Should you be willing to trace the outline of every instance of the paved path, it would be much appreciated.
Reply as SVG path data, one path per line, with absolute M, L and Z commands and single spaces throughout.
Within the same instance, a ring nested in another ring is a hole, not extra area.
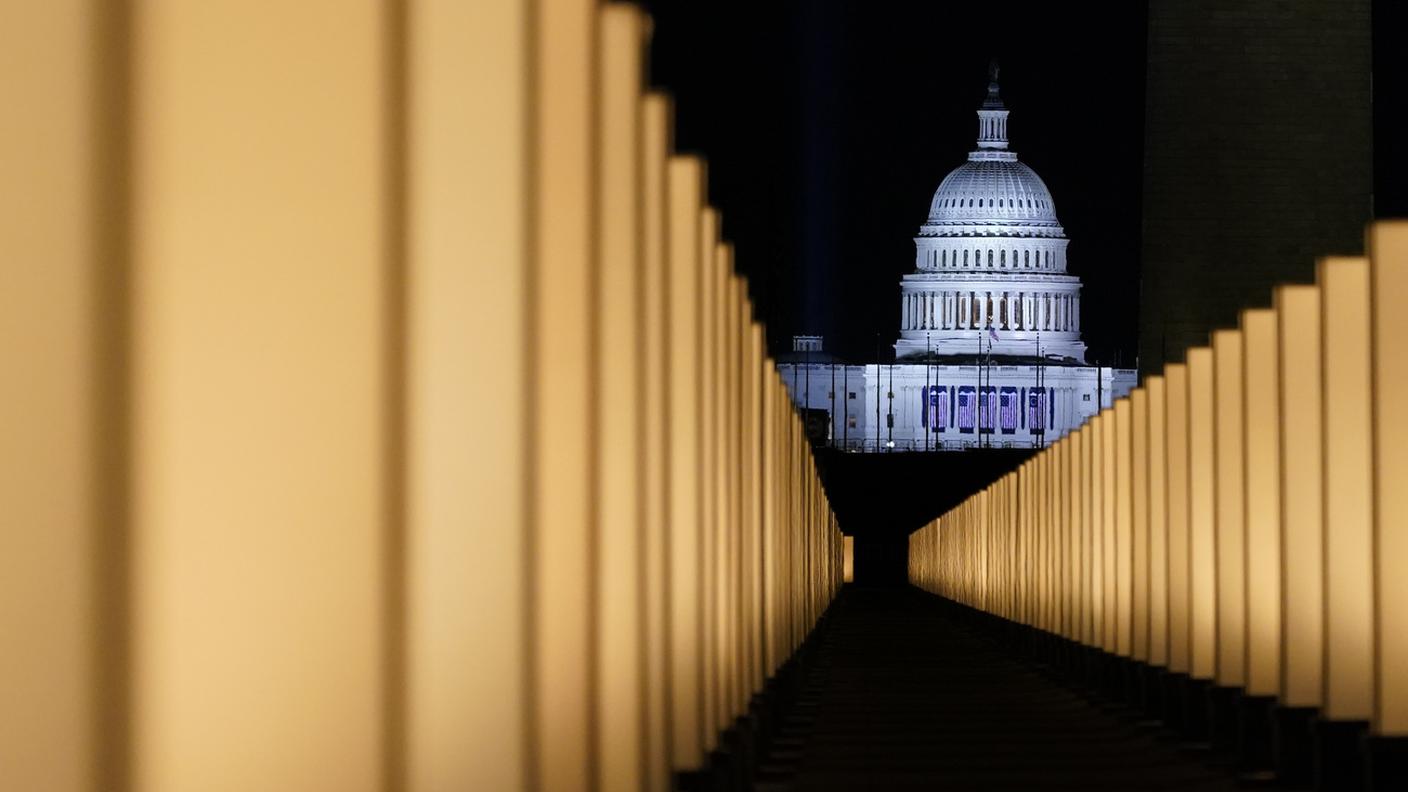
M 918 590 L 847 589 L 836 604 L 799 702 L 788 715 L 759 776 L 758 790 L 1236 790 L 1227 773 L 1207 767 L 1197 754 L 1184 752 L 1117 713 L 1108 712 L 1028 666 L 1009 658 L 997 646 L 948 617 L 940 600 Z

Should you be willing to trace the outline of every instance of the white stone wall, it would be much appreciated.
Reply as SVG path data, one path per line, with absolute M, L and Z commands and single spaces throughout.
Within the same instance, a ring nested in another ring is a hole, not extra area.
M 995 365 L 981 368 L 971 365 L 935 365 L 909 364 L 852 366 L 784 363 L 778 367 L 795 403 L 830 413 L 831 444 L 861 451 L 959 450 L 978 446 L 1028 448 L 1050 444 L 1079 426 L 1100 409 L 1126 395 L 1136 384 L 1135 370 L 1080 366 Z M 980 381 L 993 407 L 992 432 L 977 432 L 977 425 L 960 420 L 959 399 L 964 394 L 972 400 Z M 923 411 L 925 387 L 944 389 L 938 400 L 947 411 L 941 431 L 926 431 Z M 1050 392 L 1044 429 L 1030 421 L 1031 398 L 1042 393 L 1044 388 Z M 1010 407 L 1017 411 L 1008 427 L 1004 427 L 1001 399 L 1007 393 Z M 893 414 L 893 427 L 886 418 Z

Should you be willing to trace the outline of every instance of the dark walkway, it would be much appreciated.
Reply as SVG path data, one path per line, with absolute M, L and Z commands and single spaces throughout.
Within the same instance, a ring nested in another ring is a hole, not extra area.
M 1228 774 L 1205 765 L 1196 753 L 1187 753 L 1121 714 L 1108 712 L 1029 666 L 1015 661 L 987 639 L 961 625 L 941 600 L 914 589 L 847 589 L 834 606 L 798 702 L 788 714 L 758 779 L 758 790 L 1236 790 Z

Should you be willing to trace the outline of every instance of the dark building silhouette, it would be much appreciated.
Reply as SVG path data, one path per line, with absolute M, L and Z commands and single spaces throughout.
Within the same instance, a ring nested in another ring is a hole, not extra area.
M 1371 0 L 1153 0 L 1149 3 L 1140 336 L 1140 372 L 1155 372 L 1190 346 L 1205 344 L 1210 329 L 1235 325 L 1240 309 L 1269 303 L 1273 283 L 1312 280 L 1315 256 L 1361 252 L 1363 229 L 1372 214 Z

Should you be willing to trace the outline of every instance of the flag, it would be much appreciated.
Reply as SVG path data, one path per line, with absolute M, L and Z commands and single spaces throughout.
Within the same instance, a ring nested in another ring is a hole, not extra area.
M 999 335 L 993 326 L 989 325 L 987 328 L 991 341 L 1000 341 Z

